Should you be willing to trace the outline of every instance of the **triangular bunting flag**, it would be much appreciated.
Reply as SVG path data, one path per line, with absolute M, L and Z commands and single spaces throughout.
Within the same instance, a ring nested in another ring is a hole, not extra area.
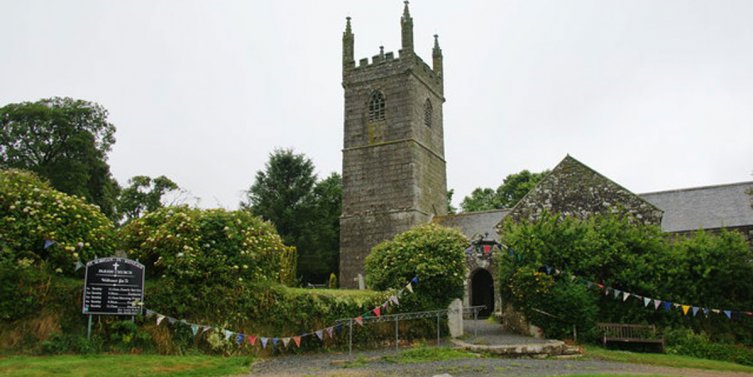
M 228 330 L 223 330 L 224 336 L 225 336 L 225 340 L 227 340 L 232 336 L 233 332 Z
M 687 315 L 688 311 L 690 310 L 690 306 L 688 305 L 681 305 L 682 309 L 684 315 Z
M 593 283 L 589 281 L 589 282 L 586 283 L 587 288 L 589 288 L 589 289 L 593 287 Z
M 643 299 L 644 303 L 644 307 L 647 307 L 652 300 L 651 298 L 644 297 Z
M 254 346 L 256 341 L 256 336 L 252 335 L 249 335 L 246 337 L 248 342 L 251 346 Z
M 240 333 L 238 333 L 236 337 L 236 342 L 239 346 L 240 345 L 243 343 L 244 335 Z
M 266 348 L 268 342 L 268 338 L 264 337 L 261 337 L 260 339 L 263 350 L 264 349 Z
M 696 316 L 698 312 L 701 309 L 698 307 L 694 307 L 696 306 L 692 307 L 692 315 L 695 316 Z
M 614 289 L 613 294 L 614 292 L 614 298 L 617 298 L 621 296 L 622 293 L 623 292 L 617 289 Z
M 724 314 L 726 315 L 728 319 L 731 319 L 732 313 L 730 310 L 724 310 Z
M 659 310 L 658 309 L 661 305 L 661 300 L 657 299 L 654 299 L 654 302 L 655 310 Z
M 670 311 L 672 303 L 667 301 L 665 301 L 664 304 L 664 309 L 668 312 Z
M 631 294 L 627 292 L 623 292 L 623 302 L 627 300 L 630 296 Z
M 301 336 L 297 336 L 293 337 L 294 342 L 296 345 L 296 347 L 300 348 L 301 340 Z
M 418 276 L 415 276 L 411 281 L 411 283 L 415 284 L 417 286 L 419 284 L 419 280 Z
M 82 268 L 86 266 L 81 262 L 80 261 L 76 261 L 75 266 L 75 270 L 73 271 L 77 271 Z
M 165 316 L 163 315 L 158 315 L 156 321 L 157 326 L 159 326 L 161 322 L 165 319 Z
M 357 316 L 359 317 L 354 318 L 355 322 L 360 325 L 363 326 L 363 317 L 361 316 Z
M 323 330 L 317 330 L 316 332 L 315 330 L 315 335 L 321 340 L 323 341 L 324 337 L 324 335 Z
M 708 317 L 709 313 L 710 312 L 708 308 L 702 308 L 702 309 L 704 313 L 704 315 Z
M 753 312 L 746 312 L 744 313 L 748 316 L 753 316 Z
M 212 328 L 209 326 L 204 326 L 202 330 L 202 333 L 209 331 Z
M 610 291 L 611 288 L 607 287 L 604 290 L 604 295 L 607 296 L 609 295 Z
M 390 300 L 394 305 L 398 306 L 399 304 L 398 297 L 394 295 L 390 297 Z
M 681 306 L 681 304 L 675 303 L 673 303 L 673 306 L 676 308 L 680 308 Z
M 49 240 L 46 239 L 44 242 L 44 249 L 46 249 L 50 247 L 54 244 L 55 244 L 55 241 Z
M 283 337 L 285 338 L 282 338 L 283 346 L 287 348 L 288 345 L 291 339 L 292 338 L 287 337 Z
M 333 338 L 333 332 L 334 328 L 333 327 L 330 327 L 326 328 L 326 330 L 330 338 Z
M 273 346 L 277 347 L 280 341 L 280 339 L 278 338 L 272 338 L 272 342 Z
M 571 282 L 576 280 L 576 276 L 574 275 L 570 275 L 570 278 Z
M 389 304 L 389 300 L 387 301 L 385 301 L 381 306 L 381 308 L 386 310 L 387 309 Z
M 406 287 L 406 289 L 412 293 L 413 293 L 412 283 L 408 283 Z
M 378 307 L 372 310 L 372 311 L 376 316 L 378 319 L 381 315 L 381 307 Z
M 601 289 L 603 289 L 606 287 L 602 284 L 598 283 L 595 284 Z
M 191 329 L 194 337 L 195 336 L 196 336 L 198 332 L 199 326 L 196 324 L 191 324 Z

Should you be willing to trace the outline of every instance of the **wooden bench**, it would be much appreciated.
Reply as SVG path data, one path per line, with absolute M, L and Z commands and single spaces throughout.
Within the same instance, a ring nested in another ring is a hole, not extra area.
M 627 343 L 658 344 L 661 348 L 661 352 L 664 352 L 664 339 L 661 337 L 657 337 L 655 325 L 622 324 L 616 323 L 598 323 L 597 326 L 603 334 L 603 344 L 605 348 L 609 342 Z

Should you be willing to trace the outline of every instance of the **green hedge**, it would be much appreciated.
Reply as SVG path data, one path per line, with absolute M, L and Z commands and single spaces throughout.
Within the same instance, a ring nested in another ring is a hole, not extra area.
M 624 301 L 595 287 L 583 294 L 586 281 L 597 282 L 614 289 L 663 300 L 712 308 L 744 311 L 753 308 L 753 253 L 741 234 L 725 231 L 715 234 L 700 232 L 688 236 L 669 239 L 658 227 L 639 224 L 628 218 L 612 215 L 594 216 L 586 220 L 548 214 L 544 214 L 538 221 L 521 223 L 505 222 L 502 234 L 503 242 L 513 251 L 500 257 L 500 286 L 503 299 L 523 311 L 533 324 L 540 325 L 548 336 L 564 336 L 565 325 L 577 325 L 582 335 L 593 335 L 593 322 L 640 323 L 655 324 L 661 327 L 683 327 L 708 334 L 711 340 L 753 345 L 753 317 L 737 316 L 731 320 L 722 315 L 684 315 L 675 308 L 670 312 L 648 308 L 634 298 Z M 559 324 L 538 314 L 538 309 L 562 318 Z M 556 276 L 547 275 L 547 268 L 561 270 L 563 274 Z M 580 278 L 570 282 L 571 274 Z
M 37 266 L 66 275 L 73 275 L 77 262 L 85 262 L 92 259 L 96 256 L 111 255 L 114 250 L 114 228 L 112 222 L 103 215 L 96 206 L 87 203 L 85 199 L 65 194 L 55 190 L 49 184 L 32 173 L 13 169 L 0 169 L 0 244 L 0 259 L 12 261 L 23 267 Z M 52 241 L 51 245 L 45 245 L 46 241 Z
M 295 253 L 293 248 L 285 246 L 271 223 L 266 222 L 246 211 L 228 211 L 221 209 L 199 209 L 182 206 L 161 208 L 129 223 L 119 231 L 120 246 L 134 259 L 138 259 L 145 265 L 148 276 L 165 278 L 181 285 L 208 285 L 241 286 L 249 282 L 291 282 L 295 275 Z
M 95 316 L 92 341 L 86 340 L 87 317 L 81 313 L 82 280 L 28 274 L 21 276 L 17 286 L 28 286 L 24 293 L 33 303 L 27 309 L 0 321 L 0 352 L 39 353 L 146 352 L 169 354 L 197 352 L 213 354 L 262 353 L 258 346 L 252 349 L 247 345 L 237 348 L 232 339 L 226 342 L 218 331 L 223 328 L 259 336 L 281 337 L 294 336 L 331 326 L 337 320 L 358 316 L 385 302 L 394 291 L 377 292 L 367 291 L 292 288 L 277 284 L 249 284 L 231 287 L 181 286 L 167 279 L 147 280 L 145 302 L 146 307 L 160 313 L 190 322 L 217 327 L 212 331 L 193 337 L 189 326 L 177 322 L 170 325 L 166 319 L 157 327 L 155 317 L 136 317 L 135 325 L 123 317 Z M 354 347 L 369 347 L 394 339 L 394 323 L 354 325 Z M 313 335 L 303 338 L 301 348 L 290 347 L 285 352 L 298 352 L 328 348 L 342 349 L 347 346 L 347 328 L 343 328 L 334 339 L 327 338 L 323 343 Z M 433 337 L 436 332 L 435 321 L 401 323 L 401 339 Z M 8 291 L 2 291 L 1 303 L 11 298 Z M 385 314 L 403 310 L 402 306 L 386 310 Z M 266 353 L 279 352 L 267 347 Z

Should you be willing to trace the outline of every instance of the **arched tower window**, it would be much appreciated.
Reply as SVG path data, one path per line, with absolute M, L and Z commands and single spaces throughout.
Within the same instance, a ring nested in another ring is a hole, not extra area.
M 368 109 L 368 117 L 369 121 L 380 121 L 385 119 L 385 102 L 382 93 L 378 91 L 374 91 L 371 95 L 369 102 Z
M 425 102 L 424 107 L 424 124 L 429 127 L 433 126 L 432 125 L 433 114 L 433 110 L 431 102 L 428 98 Z

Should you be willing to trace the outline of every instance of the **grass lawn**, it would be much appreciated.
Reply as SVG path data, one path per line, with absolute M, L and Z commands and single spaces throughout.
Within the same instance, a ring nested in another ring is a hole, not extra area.
M 749 372 L 753 372 L 753 367 L 728 362 L 695 358 L 687 356 L 650 353 L 641 353 L 622 351 L 607 350 L 603 348 L 595 346 L 585 346 L 584 356 L 609 361 L 633 363 L 680 368 L 691 368 L 726 371 Z
M 250 359 L 246 357 L 187 356 L 133 355 L 93 355 L 89 356 L 67 355 L 59 356 L 18 356 L 0 357 L 0 376 L 8 377 L 57 376 L 106 376 L 111 377 L 144 376 L 223 376 L 248 372 Z

